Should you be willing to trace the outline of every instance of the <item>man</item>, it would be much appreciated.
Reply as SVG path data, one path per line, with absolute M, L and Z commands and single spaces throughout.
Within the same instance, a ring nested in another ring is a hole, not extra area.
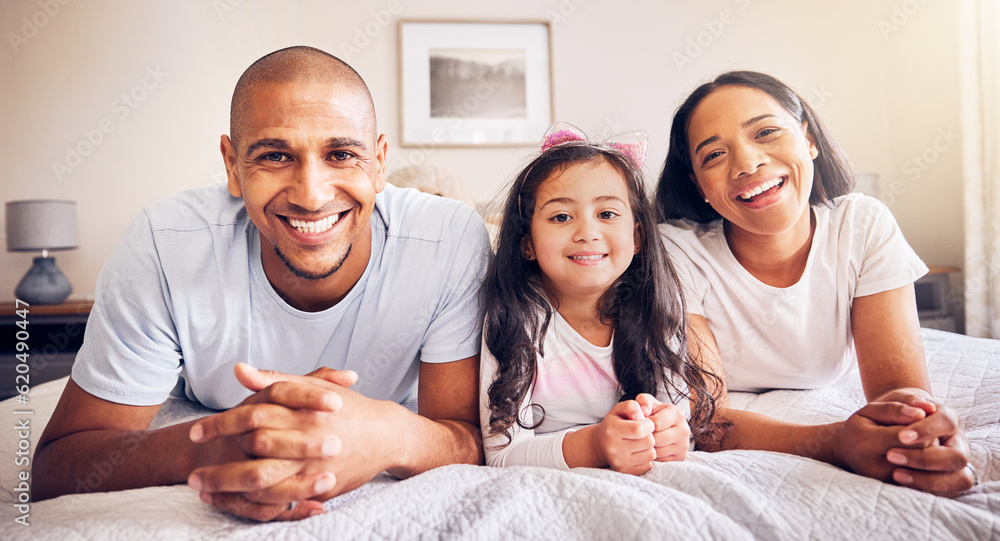
M 217 186 L 187 192 L 150 206 L 138 217 L 101 274 L 85 339 L 66 389 L 41 438 L 35 461 L 34 498 L 43 499 L 77 491 L 99 473 L 102 491 L 187 482 L 207 502 L 223 510 L 258 520 L 300 519 L 323 511 L 322 501 L 363 484 L 383 470 L 404 478 L 449 463 L 482 463 L 477 404 L 479 329 L 478 291 L 489 249 L 483 222 L 467 205 L 385 184 L 387 136 L 377 134 L 373 101 L 361 77 L 342 61 L 315 48 L 295 47 L 268 54 L 250 66 L 237 83 L 232 100 L 230 135 L 220 138 L 230 194 Z M 191 399 L 224 412 L 196 421 L 149 431 L 152 419 L 175 386 Z M 417 416 L 399 404 L 413 391 L 419 374 Z

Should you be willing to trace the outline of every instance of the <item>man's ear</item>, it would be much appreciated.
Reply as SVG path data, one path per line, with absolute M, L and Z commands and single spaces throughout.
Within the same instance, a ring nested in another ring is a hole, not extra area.
M 226 170 L 228 189 L 231 195 L 238 198 L 242 198 L 242 191 L 236 171 L 237 165 L 237 155 L 236 150 L 231 140 L 228 135 L 221 135 L 220 149 Z
M 383 191 L 386 183 L 386 170 L 387 148 L 388 146 L 386 134 L 381 134 L 378 138 L 375 145 L 375 153 L 373 167 L 374 167 L 372 179 L 375 192 L 379 193 Z

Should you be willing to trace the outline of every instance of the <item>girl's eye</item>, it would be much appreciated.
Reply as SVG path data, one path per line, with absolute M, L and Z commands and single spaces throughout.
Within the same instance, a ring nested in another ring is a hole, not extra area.
M 604 220 L 610 220 L 615 218 L 619 216 L 619 214 L 615 212 L 611 211 L 602 211 L 602 212 L 598 214 L 598 217 Z
M 564 223 L 570 220 L 570 216 L 567 214 L 559 214 L 550 218 L 551 221 L 559 223 Z

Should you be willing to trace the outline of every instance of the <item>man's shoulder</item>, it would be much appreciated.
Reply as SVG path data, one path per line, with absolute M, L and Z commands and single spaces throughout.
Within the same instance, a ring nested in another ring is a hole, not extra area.
M 485 234 L 485 224 L 477 212 L 464 203 L 456 200 L 422 192 L 412 188 L 399 188 L 387 183 L 385 189 L 376 197 L 376 211 L 385 225 L 388 237 L 439 242 L 463 236 L 469 228 L 481 229 Z
M 182 231 L 200 230 L 212 226 L 242 224 L 248 219 L 242 199 L 231 196 L 225 185 L 214 184 L 183 191 L 153 203 L 145 207 L 144 211 L 154 232 L 167 230 Z

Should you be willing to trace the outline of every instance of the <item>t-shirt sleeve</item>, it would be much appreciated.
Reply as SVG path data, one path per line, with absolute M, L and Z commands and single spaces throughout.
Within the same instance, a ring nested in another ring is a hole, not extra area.
M 857 200 L 854 214 L 855 234 L 862 239 L 862 246 L 855 297 L 867 296 L 901 287 L 914 282 L 928 271 L 927 267 L 906 241 L 890 210 L 879 200 L 869 197 L 864 197 Z
M 484 222 L 478 214 L 467 208 L 468 213 L 463 220 L 460 212 L 456 217 L 457 227 L 455 233 L 457 241 L 449 259 L 440 268 L 444 287 L 439 304 L 421 346 L 421 361 L 433 363 L 451 362 L 471 357 L 479 353 L 482 319 L 480 290 L 490 255 L 489 241 Z
M 480 378 L 480 422 L 483 438 L 486 465 L 500 467 L 521 465 L 540 466 L 568 470 L 562 451 L 562 444 L 564 436 L 576 429 L 571 429 L 537 436 L 533 430 L 522 428 L 515 423 L 509 430 L 511 437 L 509 444 L 506 436 L 502 433 L 491 434 L 489 428 L 490 414 L 488 391 L 498 369 L 498 363 L 486 346 L 484 341 L 482 345 Z M 519 408 L 525 424 L 530 426 L 533 422 L 532 410 L 529 406 L 531 393 L 531 388 Z
M 169 293 L 160 264 L 148 216 L 143 212 L 132 223 L 124 238 L 102 269 L 95 289 L 95 303 L 87 323 L 84 341 L 73 366 L 72 379 L 89 394 L 117 403 L 139 406 L 160 405 L 175 386 L 181 369 L 181 355 L 172 318 L 168 306 Z

